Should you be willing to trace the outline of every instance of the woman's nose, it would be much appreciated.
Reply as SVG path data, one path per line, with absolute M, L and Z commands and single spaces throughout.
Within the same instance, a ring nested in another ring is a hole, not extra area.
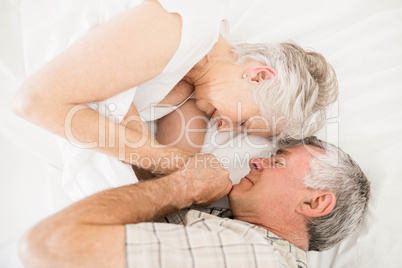
M 225 132 L 232 131 L 232 128 L 230 123 L 225 120 L 219 119 L 217 122 L 217 130 L 220 132 Z
M 266 158 L 252 158 L 249 162 L 249 166 L 252 171 L 254 170 L 260 172 L 264 170 L 266 168 L 265 163 Z

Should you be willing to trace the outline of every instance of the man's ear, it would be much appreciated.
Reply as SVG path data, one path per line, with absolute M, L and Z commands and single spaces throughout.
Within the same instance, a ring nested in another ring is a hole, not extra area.
M 336 204 L 336 199 L 335 195 L 331 192 L 327 191 L 318 191 L 313 193 L 309 198 L 303 200 L 296 209 L 296 212 L 305 216 L 309 218 L 314 218 L 323 216 L 327 215 L 332 212 Z
M 263 80 L 267 80 L 273 78 L 277 78 L 277 73 L 274 69 L 267 66 L 261 66 L 253 68 L 252 68 L 246 71 L 247 78 L 252 82 L 254 83 L 258 83 Z

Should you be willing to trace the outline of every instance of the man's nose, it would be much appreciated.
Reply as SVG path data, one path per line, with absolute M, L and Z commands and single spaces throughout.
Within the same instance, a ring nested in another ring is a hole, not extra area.
M 254 170 L 260 172 L 267 168 L 267 163 L 266 163 L 268 159 L 266 158 L 252 158 L 249 162 L 249 166 L 251 170 Z

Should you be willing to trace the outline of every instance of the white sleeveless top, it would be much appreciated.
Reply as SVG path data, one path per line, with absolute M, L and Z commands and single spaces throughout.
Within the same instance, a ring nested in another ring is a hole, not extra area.
M 136 87 L 119 94 L 107 100 L 103 103 L 90 103 L 87 105 L 114 120 L 120 122 L 128 110 L 132 100 L 143 121 L 152 121 L 160 118 L 171 112 L 181 105 L 166 107 L 156 107 L 183 77 L 211 50 L 213 46 L 218 40 L 220 32 L 225 37 L 228 32 L 228 27 L 227 23 L 224 19 L 225 7 L 220 1 L 214 0 L 160 0 L 161 5 L 170 13 L 176 13 L 180 15 L 182 19 L 181 41 L 178 49 L 163 71 L 156 77 Z M 129 4 L 131 8 L 139 4 L 139 0 L 132 0 Z
M 169 113 L 179 106 L 167 107 L 155 107 L 174 87 L 212 48 L 214 44 L 218 41 L 221 25 L 224 18 L 224 7 L 219 1 L 213 0 L 160 0 L 161 5 L 170 13 L 178 13 L 182 19 L 181 41 L 178 49 L 168 64 L 158 76 L 137 87 L 133 102 L 144 121 L 149 121 L 158 119 Z

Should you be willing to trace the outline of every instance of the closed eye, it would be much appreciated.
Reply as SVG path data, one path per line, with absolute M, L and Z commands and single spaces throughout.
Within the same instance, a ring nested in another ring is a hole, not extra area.
M 281 158 L 278 160 L 275 159 L 274 164 L 276 165 L 274 166 L 280 168 L 284 168 L 286 167 L 285 163 L 286 163 L 284 158 Z

